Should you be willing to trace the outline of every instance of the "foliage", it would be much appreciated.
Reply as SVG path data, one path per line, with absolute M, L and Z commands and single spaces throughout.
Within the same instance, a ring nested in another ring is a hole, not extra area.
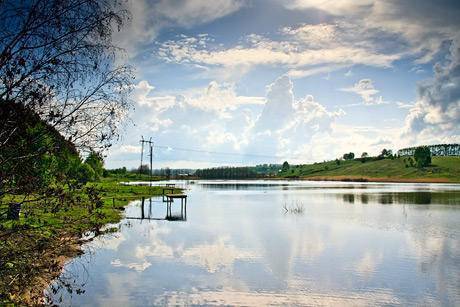
M 383 149 L 379 156 L 378 157 L 383 159 L 388 158 L 393 158 L 393 154 L 392 150 Z
M 454 144 L 444 144 L 428 145 L 428 149 L 429 148 L 432 155 L 433 156 L 460 156 L 460 144 Z M 416 147 L 411 147 L 405 148 L 398 150 L 398 155 L 401 156 L 413 156 L 415 151 L 416 150 L 418 146 Z
M 0 162 L 1 166 L 0 173 L 2 190 L 0 196 L 9 193 L 30 193 L 45 188 L 58 182 L 64 182 L 74 175 L 70 170 L 72 163 L 82 163 L 74 145 L 63 138 L 55 129 L 44 122 L 32 111 L 22 105 L 10 102 L 0 102 L 0 116 L 3 120 L 0 124 L 0 131 L 5 132 L 10 131 L 10 133 L 0 135 Z
M 369 157 L 369 154 L 367 152 L 363 152 L 361 155 L 361 158 L 365 158 Z
M 290 166 L 288 162 L 286 161 L 285 161 L 282 166 L 282 171 L 285 172 L 289 169 Z
M 138 170 L 139 174 L 150 174 L 150 168 L 148 164 L 143 164 L 139 166 Z
M 200 178 L 207 179 L 238 179 L 257 178 L 258 174 L 254 170 L 253 168 L 249 167 L 221 167 L 217 168 L 203 169 L 196 170 L 195 175 Z
M 126 167 L 121 167 L 123 168 L 111 169 L 104 169 L 103 173 L 104 177 L 107 177 L 115 175 L 116 176 L 126 176 L 128 172 Z
M 88 180 L 98 180 L 102 177 L 104 169 L 104 162 L 103 158 L 101 154 L 94 151 L 91 151 L 85 160 L 85 164 L 87 164 L 91 167 L 94 172 L 94 177 L 91 179 Z
M 343 159 L 346 160 L 353 160 L 355 156 L 356 155 L 352 152 L 348 153 L 347 153 L 343 155 Z
M 415 149 L 414 156 L 416 163 L 417 167 L 420 168 L 428 166 L 431 164 L 431 152 L 429 147 L 427 146 L 422 146 Z
M 85 184 L 90 181 L 94 181 L 96 178 L 96 173 L 92 167 L 88 164 L 87 163 L 83 163 L 79 165 L 77 172 L 77 178 L 76 178 L 79 184 Z
M 171 169 L 168 167 L 166 167 L 165 170 L 165 176 L 169 179 L 171 175 Z
M 282 165 L 276 164 L 260 164 L 262 165 L 257 165 L 254 167 L 254 171 L 258 174 L 260 175 L 271 176 L 275 176 L 278 172 L 281 169 Z

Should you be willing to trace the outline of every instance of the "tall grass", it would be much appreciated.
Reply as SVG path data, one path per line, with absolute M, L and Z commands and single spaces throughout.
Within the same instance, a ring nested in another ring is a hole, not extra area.
M 283 205 L 283 209 L 285 214 L 303 215 L 305 211 L 305 209 L 304 204 L 300 201 L 292 201 L 291 204 L 289 204 L 285 202 Z

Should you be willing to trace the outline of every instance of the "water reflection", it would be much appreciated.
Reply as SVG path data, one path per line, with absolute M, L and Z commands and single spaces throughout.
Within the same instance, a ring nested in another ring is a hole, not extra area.
M 368 193 L 352 194 L 348 193 L 342 194 L 334 194 L 338 198 L 342 198 L 343 202 L 352 204 L 357 203 L 366 204 L 370 203 L 387 204 L 416 204 L 421 205 L 438 204 L 455 205 L 460 204 L 460 193 L 456 192 L 437 192 L 417 191 L 415 192 L 396 192 Z
M 179 201 L 180 211 L 177 212 L 173 211 L 174 205 L 176 202 L 172 199 L 167 199 L 163 198 L 160 200 L 151 198 L 147 200 L 143 197 L 140 203 L 136 203 L 136 202 L 127 208 L 127 213 L 125 216 L 125 220 L 154 220 L 158 221 L 162 220 L 169 221 L 187 221 L 187 203 L 180 199 Z M 160 212 L 159 216 L 153 213 L 153 204 L 156 202 L 161 202 L 165 204 L 165 211 L 163 218 Z M 139 207 L 139 214 L 136 213 L 135 207 Z
M 315 183 L 288 182 L 277 183 L 242 183 L 241 190 L 236 182 L 196 184 L 183 183 L 189 197 L 188 219 L 181 223 L 171 223 L 165 219 L 165 204 L 159 199 L 133 202 L 126 210 L 126 215 L 145 219 L 126 219 L 120 225 L 117 233 L 99 238 L 85 246 L 85 254 L 68 264 L 65 271 L 75 277 L 77 284 L 83 284 L 81 295 L 70 294 L 63 290 L 51 295 L 56 299 L 62 295 L 64 305 L 92 305 L 137 306 L 169 304 L 278 305 L 393 305 L 397 304 L 456 305 L 460 299 L 460 240 L 460 206 L 452 205 L 459 200 L 460 186 L 420 185 Z M 283 208 L 285 204 L 301 205 L 304 209 L 303 214 L 287 214 Z

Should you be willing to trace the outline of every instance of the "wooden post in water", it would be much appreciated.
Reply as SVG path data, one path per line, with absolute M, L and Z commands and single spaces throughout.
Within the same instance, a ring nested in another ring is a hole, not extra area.
M 181 219 L 183 216 L 183 199 L 181 199 Z
M 141 208 L 141 219 L 144 219 L 144 205 L 145 197 L 142 197 Z

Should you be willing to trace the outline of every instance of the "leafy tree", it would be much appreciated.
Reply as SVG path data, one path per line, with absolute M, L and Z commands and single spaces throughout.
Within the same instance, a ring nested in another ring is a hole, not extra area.
M 389 158 L 393 158 L 393 154 L 392 150 L 383 149 L 380 155 L 379 154 L 379 158 L 384 158 L 382 159 Z
M 0 198 L 5 194 L 18 193 L 26 194 L 39 191 L 54 183 L 65 182 L 76 174 L 69 171 L 69 161 L 77 161 L 81 163 L 78 153 L 74 145 L 63 138 L 56 129 L 48 125 L 40 119 L 38 115 L 24 106 L 10 102 L 0 102 L 0 116 L 3 120 L 0 123 Z M 14 129 L 10 130 L 12 124 L 14 124 Z
M 128 171 L 126 167 L 121 167 L 123 168 L 112 169 L 106 170 L 108 169 L 104 169 L 104 177 L 107 177 L 111 175 L 111 174 L 115 175 L 119 175 L 124 176 L 128 173 Z M 136 170 L 135 171 L 136 173 Z
M 77 179 L 79 184 L 81 185 L 85 184 L 90 181 L 94 181 L 96 178 L 96 173 L 90 165 L 86 163 L 83 163 L 79 165 L 78 170 L 78 175 Z
M 414 153 L 414 157 L 416 162 L 416 166 L 419 168 L 425 167 L 430 165 L 431 163 L 431 152 L 428 146 L 420 146 L 422 147 L 417 147 Z
M 348 153 L 347 153 L 343 155 L 343 159 L 346 160 L 353 160 L 355 156 L 356 155 L 352 152 Z
M 149 174 L 150 172 L 150 168 L 148 164 L 141 164 L 143 165 L 139 166 L 138 171 L 140 174 Z
M 171 175 L 171 170 L 168 166 L 165 170 L 165 176 L 169 179 Z
M 103 174 L 104 168 L 104 164 L 103 158 L 101 154 L 94 151 L 91 151 L 90 153 L 85 160 L 85 163 L 89 165 L 93 169 L 94 173 L 94 179 L 100 179 Z
M 365 158 L 369 157 L 369 156 L 367 152 L 363 152 L 361 156 L 361 158 Z
M 288 171 L 288 170 L 290 167 L 289 163 L 286 161 L 285 161 L 282 166 L 282 171 L 284 172 Z

